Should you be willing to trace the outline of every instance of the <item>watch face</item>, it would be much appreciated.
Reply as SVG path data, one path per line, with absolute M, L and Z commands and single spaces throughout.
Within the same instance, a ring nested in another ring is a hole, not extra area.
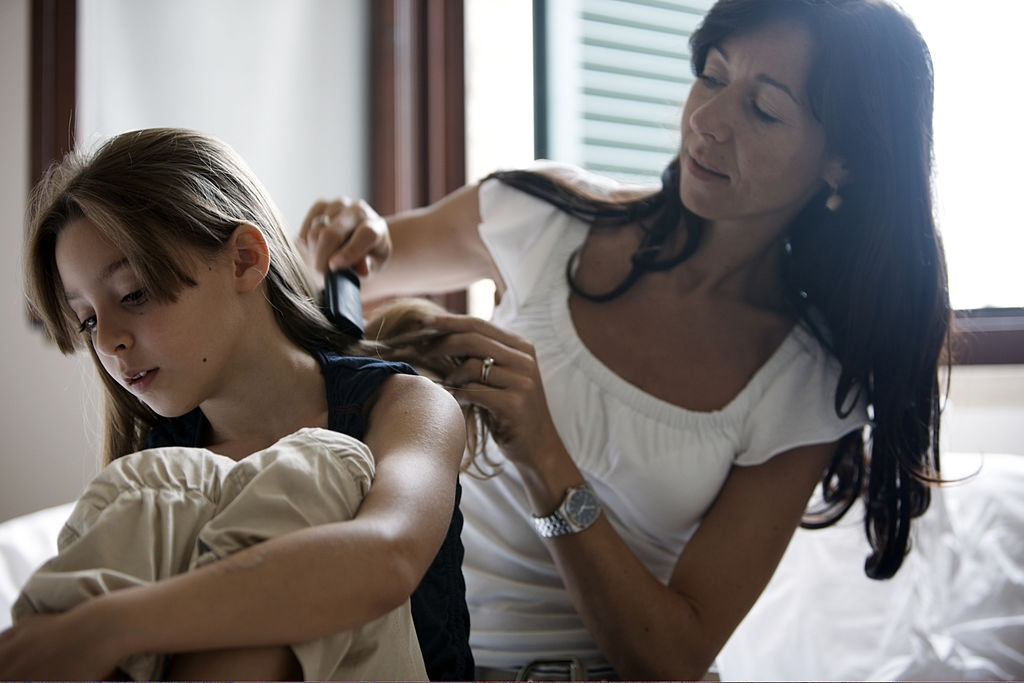
M 589 489 L 583 488 L 574 490 L 566 502 L 565 511 L 571 523 L 581 528 L 585 528 L 589 526 L 595 521 L 601 510 L 600 505 Z

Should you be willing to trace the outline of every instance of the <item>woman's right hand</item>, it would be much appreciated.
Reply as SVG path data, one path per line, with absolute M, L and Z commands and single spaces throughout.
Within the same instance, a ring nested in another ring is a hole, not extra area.
M 468 185 L 427 206 L 403 211 L 382 219 L 364 200 L 343 199 L 315 203 L 306 215 L 297 239 L 297 246 L 313 280 L 321 280 L 326 272 L 350 267 L 360 276 L 363 301 L 372 301 L 389 297 L 448 292 L 463 288 L 478 280 L 489 278 L 499 284 L 500 276 L 478 231 L 481 220 L 476 185 Z
M 381 267 L 391 257 L 392 243 L 387 223 L 363 200 L 341 198 L 331 201 L 318 201 L 311 207 L 303 221 L 297 240 L 297 247 L 306 264 L 321 278 L 326 272 L 351 267 L 359 276 L 364 278 Z

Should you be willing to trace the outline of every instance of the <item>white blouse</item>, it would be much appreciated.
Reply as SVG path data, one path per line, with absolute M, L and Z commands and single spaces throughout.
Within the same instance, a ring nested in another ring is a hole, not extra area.
M 692 412 L 651 396 L 619 377 L 592 355 L 579 338 L 571 320 L 565 269 L 571 254 L 585 239 L 589 226 L 545 202 L 491 179 L 480 186 L 481 235 L 507 286 L 492 321 L 534 343 L 550 412 L 562 441 L 602 503 L 612 525 L 645 566 L 660 581 L 666 584 L 681 553 L 734 466 L 756 465 L 795 447 L 833 441 L 869 422 L 863 404 L 841 420 L 834 412 L 834 398 L 840 367 L 804 328 L 798 325 L 735 398 L 720 411 Z M 539 658 L 579 657 L 590 664 L 604 661 L 574 608 L 551 559 L 530 520 L 531 512 L 518 472 L 507 462 L 500 475 L 486 480 L 463 477 L 465 572 L 471 618 L 471 642 L 478 665 L 517 666 Z M 610 182 L 572 167 L 557 166 L 593 188 L 614 189 Z M 503 462 L 499 448 L 490 440 L 487 445 L 490 457 Z

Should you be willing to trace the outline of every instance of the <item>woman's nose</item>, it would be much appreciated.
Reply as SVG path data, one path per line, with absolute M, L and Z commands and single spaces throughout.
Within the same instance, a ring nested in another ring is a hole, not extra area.
M 707 137 L 719 142 L 726 140 L 730 136 L 732 128 L 731 121 L 729 96 L 724 92 L 720 92 L 701 103 L 692 110 L 688 123 L 691 130 L 703 137 Z

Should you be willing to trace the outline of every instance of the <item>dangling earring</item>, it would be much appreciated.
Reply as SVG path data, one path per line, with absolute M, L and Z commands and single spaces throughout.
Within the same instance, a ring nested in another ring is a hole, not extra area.
M 843 203 L 842 197 L 838 194 L 838 186 L 834 185 L 831 185 L 831 193 L 825 203 L 826 208 L 831 212 L 835 213 L 835 212 L 839 211 Z

